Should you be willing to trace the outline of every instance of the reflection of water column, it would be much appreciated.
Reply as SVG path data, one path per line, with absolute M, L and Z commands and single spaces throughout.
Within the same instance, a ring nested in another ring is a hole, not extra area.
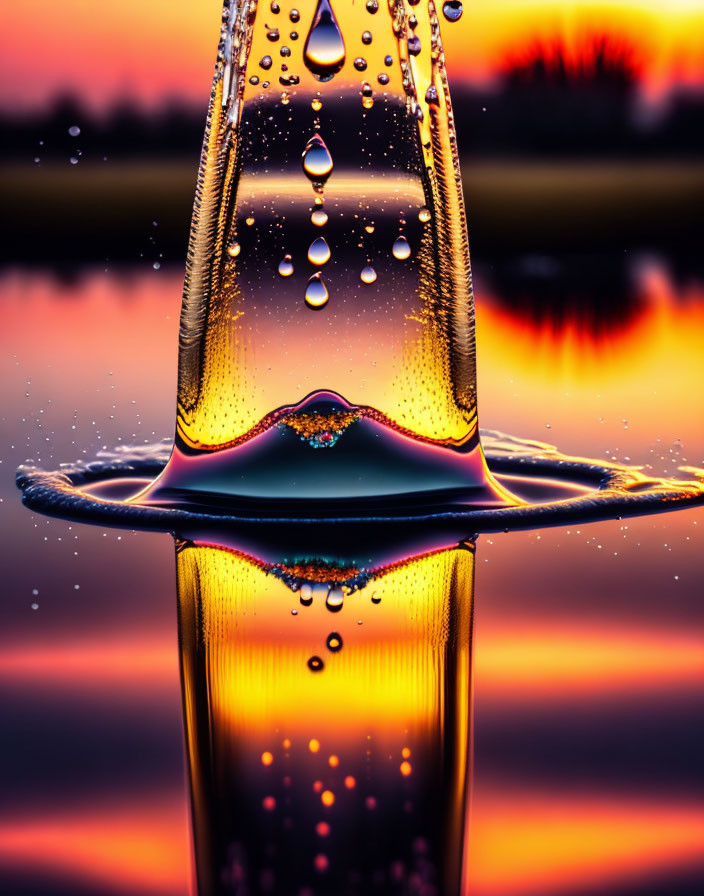
M 374 893 L 448 896 L 459 893 L 463 866 L 469 750 L 473 549 L 466 545 L 389 566 L 371 575 L 341 564 L 310 562 L 273 567 L 231 549 L 186 543 L 177 546 L 177 561 L 184 704 L 192 794 L 199 894 L 280 894 L 284 896 Z

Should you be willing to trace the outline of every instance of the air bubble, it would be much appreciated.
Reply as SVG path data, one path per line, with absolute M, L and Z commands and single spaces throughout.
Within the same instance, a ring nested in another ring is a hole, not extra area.
M 320 80 L 330 80 L 342 67 L 345 60 L 345 48 L 344 41 L 332 9 L 328 0 L 319 0 L 315 15 L 304 48 L 304 61 L 309 70 Z
M 308 251 L 308 260 L 317 266 L 322 266 L 328 262 L 331 256 L 330 248 L 324 237 L 321 236 L 315 239 L 311 244 Z
M 426 207 L 422 207 L 418 213 L 418 219 L 423 223 L 427 223 L 431 218 L 431 214 L 430 210 Z
M 238 242 L 234 241 L 235 242 L 230 243 L 227 248 L 227 252 L 230 257 L 235 258 L 239 255 L 241 251 L 241 247 Z
M 310 279 L 307 285 L 304 297 L 305 301 L 309 308 L 317 310 L 322 308 L 327 304 L 329 297 L 329 293 L 322 279 L 320 273 L 316 273 Z
M 367 284 L 371 284 L 375 282 L 377 278 L 377 274 L 374 268 L 368 265 L 363 268 L 360 274 L 360 278 L 363 283 Z
M 461 0 L 447 0 L 443 5 L 443 14 L 446 19 L 451 22 L 456 22 L 462 17 L 463 11 L 463 5 Z
M 406 236 L 400 235 L 395 241 L 392 247 L 392 253 L 395 258 L 399 260 L 405 260 L 409 258 L 411 254 L 411 249 Z
M 294 271 L 294 267 L 292 263 L 292 258 L 290 254 L 286 254 L 280 263 L 279 262 L 278 271 L 279 275 L 283 277 L 288 277 L 292 275 Z
M 322 107 L 322 100 L 318 97 L 314 97 L 311 102 L 311 106 L 314 111 L 319 111 Z

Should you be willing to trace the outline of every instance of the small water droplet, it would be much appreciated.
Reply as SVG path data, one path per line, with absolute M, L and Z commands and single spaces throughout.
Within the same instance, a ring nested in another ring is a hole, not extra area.
M 392 253 L 395 258 L 399 260 L 405 260 L 409 258 L 411 254 L 411 249 L 406 236 L 400 235 L 395 241 L 392 247 Z
M 437 106 L 439 103 L 439 98 L 437 89 L 434 85 L 430 85 L 427 89 L 425 96 L 425 100 L 429 105 L 433 105 Z
M 299 600 L 301 604 L 305 606 L 309 606 L 312 602 L 313 596 L 313 589 L 311 585 L 306 583 L 301 586 L 299 594 Z
M 328 649 L 332 652 L 337 652 L 341 650 L 343 646 L 343 642 L 342 638 L 340 634 L 336 632 L 331 632 L 326 641 L 326 645 Z
M 451 22 L 456 22 L 462 17 L 463 11 L 463 5 L 461 0 L 447 0 L 443 5 L 443 14 L 446 19 Z
M 290 254 L 286 254 L 282 260 L 279 264 L 278 269 L 278 273 L 283 277 L 289 277 L 292 273 L 293 275 L 294 267 L 292 263 L 292 258 Z
M 363 44 L 367 45 L 371 44 L 373 39 L 371 31 L 363 31 L 361 38 Z
M 381 602 L 381 598 L 380 596 L 376 594 L 372 594 L 371 598 L 371 602 L 375 604 L 379 604 Z
M 249 226 L 253 226 L 255 222 L 255 220 L 254 216 L 249 215 L 245 220 L 246 225 Z
M 70 164 L 74 165 L 78 164 L 78 158 L 73 156 L 69 158 Z
M 362 57 L 357 57 L 354 61 L 353 65 L 356 70 L 360 72 L 366 70 L 367 66 L 366 60 Z
M 384 62 L 385 66 L 390 67 L 393 63 L 393 57 L 390 55 L 386 55 L 384 59 Z
M 366 7 L 367 11 L 372 14 L 376 14 L 379 7 L 378 0 L 367 0 Z
M 281 47 L 280 51 L 280 55 L 285 58 L 287 58 L 291 56 L 291 49 L 287 46 L 285 45 Z
M 390 80 L 389 76 L 385 73 L 380 73 L 377 77 L 378 83 L 383 86 L 386 86 Z
M 272 57 L 268 55 L 262 57 L 259 63 L 260 67 L 265 70 L 269 70 L 272 66 L 273 62 Z
M 312 211 L 311 217 L 311 222 L 316 226 L 321 227 L 325 225 L 328 220 L 328 216 L 326 212 L 321 208 L 317 208 Z
M 299 38 L 299 33 L 295 30 L 290 32 L 289 36 L 292 41 L 297 41 Z
M 300 20 L 300 12 L 295 8 L 290 11 L 289 16 L 291 22 L 296 23 Z
M 375 227 L 374 223 L 370 223 L 366 225 L 365 226 L 365 231 L 370 234 L 374 233 Z
M 421 51 L 421 43 L 420 38 L 414 35 L 408 39 L 408 50 L 410 55 L 414 56 L 418 56 Z
M 422 207 L 418 212 L 418 216 L 419 220 L 423 223 L 427 223 L 431 218 L 431 214 L 430 210 L 426 207 Z
M 370 284 L 376 282 L 377 276 L 375 269 L 371 266 L 365 266 L 362 270 L 360 274 L 360 279 L 366 284 Z
M 259 82 L 260 78 L 256 75 L 252 75 L 249 79 L 250 84 L 254 85 L 255 86 L 260 83 Z
M 75 137 L 79 136 L 81 132 L 79 127 L 75 125 L 70 127 L 69 126 L 68 132 L 70 136 Z
M 235 241 L 231 243 L 227 248 L 228 255 L 233 258 L 237 257 L 241 251 L 241 247 L 239 243 Z
M 316 134 L 307 142 L 302 158 L 303 170 L 312 182 L 320 187 L 328 178 L 333 168 L 333 161 L 330 152 L 320 135 Z
M 277 42 L 280 36 L 278 28 L 273 28 L 268 30 L 266 35 L 269 41 L 273 42 Z
M 315 672 L 322 671 L 324 667 L 323 660 L 318 656 L 312 656 L 308 659 L 307 664 L 310 670 Z
M 276 0 L 272 0 L 270 7 L 272 14 L 277 14 L 280 12 L 280 8 L 279 4 L 274 1 Z
M 341 587 L 334 587 L 336 588 L 331 588 L 326 599 L 326 606 L 329 611 L 334 612 L 339 612 L 342 608 L 344 600 L 344 593 Z
M 315 239 L 311 244 L 308 251 L 308 259 L 313 265 L 322 266 L 328 262 L 331 256 L 330 248 L 324 237 L 321 236 Z
M 311 106 L 314 111 L 319 111 L 322 107 L 322 100 L 318 97 L 314 97 L 311 102 Z
M 309 308 L 316 310 L 322 308 L 327 304 L 329 297 L 329 293 L 321 277 L 320 273 L 316 273 L 310 279 L 306 288 L 305 295 L 305 301 Z
M 306 39 L 304 50 L 304 61 L 309 70 L 320 80 L 330 80 L 342 67 L 345 60 L 345 44 L 329 0 L 319 0 L 310 30 Z

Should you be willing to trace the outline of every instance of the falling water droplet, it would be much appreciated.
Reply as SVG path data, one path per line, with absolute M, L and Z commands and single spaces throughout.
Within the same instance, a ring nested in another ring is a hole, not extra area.
M 414 35 L 408 39 L 408 50 L 410 55 L 414 56 L 418 56 L 421 51 L 421 43 L 420 38 Z
M 328 262 L 331 256 L 330 249 L 324 237 L 321 236 L 315 239 L 311 244 L 308 251 L 308 259 L 313 265 L 322 266 Z
M 306 583 L 301 586 L 299 594 L 299 599 L 300 603 L 304 606 L 308 606 L 312 603 L 313 595 L 313 589 L 311 585 Z
M 463 11 L 463 5 L 461 0 L 447 0 L 443 5 L 443 14 L 446 19 L 451 22 L 456 22 L 462 17 Z
M 422 207 L 418 212 L 418 216 L 419 220 L 423 223 L 427 223 L 431 218 L 431 214 L 430 210 L 426 207 Z
M 401 235 L 395 240 L 392 249 L 392 253 L 395 258 L 399 260 L 405 260 L 409 258 L 411 254 L 411 248 L 405 236 Z
M 329 0 L 319 0 L 315 15 L 304 48 L 304 61 L 309 70 L 320 80 L 330 80 L 342 67 L 345 60 L 345 44 Z
M 240 253 L 241 247 L 239 243 L 235 241 L 230 244 L 227 249 L 228 255 L 233 258 L 237 257 Z
M 329 611 L 334 612 L 339 612 L 342 608 L 344 600 L 344 593 L 341 587 L 330 588 L 326 601 L 326 606 Z
M 327 304 L 329 297 L 329 293 L 321 277 L 320 273 L 316 273 L 310 279 L 306 288 L 305 295 L 305 301 L 309 308 L 316 310 L 322 308 Z
M 315 672 L 322 671 L 324 667 L 323 661 L 320 657 L 316 656 L 312 656 L 308 659 L 307 664 L 310 670 Z
M 316 226 L 321 227 L 325 225 L 328 220 L 328 216 L 326 212 L 321 208 L 315 208 L 311 215 L 311 222 Z
M 327 180 L 333 168 L 333 162 L 332 157 L 325 143 L 319 135 L 315 134 L 307 143 L 302 157 L 303 170 L 312 182 L 320 186 Z
M 318 97 L 314 97 L 311 102 L 311 106 L 314 111 L 319 111 L 322 107 L 322 100 Z
M 342 638 L 340 634 L 336 632 L 331 632 L 326 641 L 326 645 L 328 649 L 332 652 L 337 652 L 341 650 L 343 646 L 343 642 Z
M 291 256 L 287 253 L 279 264 L 278 269 L 278 273 L 283 277 L 289 277 L 293 273 L 294 269 Z
M 366 284 L 371 284 L 375 282 L 377 278 L 377 274 L 374 268 L 368 265 L 363 268 L 360 274 L 360 279 Z

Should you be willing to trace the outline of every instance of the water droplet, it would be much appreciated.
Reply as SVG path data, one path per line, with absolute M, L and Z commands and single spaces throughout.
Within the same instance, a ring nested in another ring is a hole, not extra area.
M 280 12 L 280 8 L 279 4 L 274 1 L 276 0 L 272 0 L 270 7 L 272 14 L 277 14 Z
M 308 251 L 308 259 L 313 265 L 322 266 L 328 262 L 331 256 L 330 249 L 324 237 L 321 236 L 315 239 L 311 244 Z
M 70 164 L 74 165 L 78 164 L 78 158 L 73 156 L 69 158 Z
M 384 62 L 385 66 L 390 67 L 393 63 L 393 57 L 390 55 L 386 55 L 384 59 Z
M 288 93 L 284 91 L 281 95 L 281 103 L 284 105 L 288 105 L 290 101 L 290 99 Z
M 319 111 L 322 107 L 322 100 L 318 97 L 314 97 L 311 102 L 311 106 L 314 111 Z
M 366 70 L 367 66 L 366 60 L 362 57 L 357 57 L 354 61 L 353 65 L 356 70 L 360 72 Z
M 405 236 L 401 235 L 395 240 L 392 249 L 392 253 L 395 258 L 399 260 L 405 260 L 409 258 L 411 254 L 411 248 Z
M 245 220 L 246 225 L 249 226 L 253 226 L 255 222 L 255 220 L 254 216 L 249 215 Z
M 439 98 L 437 89 L 434 85 L 430 85 L 427 89 L 425 96 L 425 100 L 429 105 L 433 105 L 437 106 L 439 103 Z
M 366 284 L 370 284 L 376 282 L 377 276 L 375 269 L 371 266 L 365 266 L 362 270 L 360 274 L 360 279 Z
M 375 227 L 374 223 L 370 223 L 370 224 L 365 225 L 365 231 L 370 234 L 374 233 Z
M 249 80 L 250 84 L 254 85 L 255 86 L 260 83 L 259 82 L 260 78 L 256 75 L 252 75 Z
M 463 13 L 463 5 L 461 0 L 447 0 L 443 5 L 443 14 L 446 19 L 451 22 L 455 22 L 459 20 Z
M 305 301 L 309 308 L 318 310 L 327 304 L 329 297 L 329 293 L 321 277 L 320 273 L 316 273 L 310 279 L 306 288 L 305 295 Z
M 328 216 L 326 212 L 321 208 L 316 208 L 311 215 L 311 222 L 316 226 L 321 227 L 325 225 L 328 220 Z
M 241 247 L 239 243 L 235 241 L 231 243 L 227 248 L 228 255 L 233 258 L 237 257 L 241 251 Z
M 414 35 L 408 39 L 408 50 L 410 55 L 414 56 L 418 56 L 421 51 L 421 43 L 420 38 Z
M 320 80 L 329 80 L 341 69 L 345 59 L 345 47 L 343 38 L 330 4 L 329 0 L 319 0 L 311 27 L 304 48 L 304 61 L 309 70 Z
M 381 73 L 377 75 L 377 79 L 380 85 L 384 86 L 388 84 L 390 79 L 386 73 Z
M 79 127 L 75 125 L 70 127 L 69 126 L 68 132 L 70 136 L 75 137 L 79 136 L 81 132 Z
M 295 41 L 299 39 L 299 33 L 295 30 L 290 32 L 289 36 L 292 41 Z
M 280 36 L 278 28 L 275 28 L 268 30 L 266 35 L 269 41 L 274 42 L 278 41 Z
M 309 606 L 312 602 L 313 596 L 313 589 L 311 585 L 306 583 L 301 586 L 299 594 L 299 600 L 301 604 L 305 606 Z
M 289 14 L 290 22 L 297 23 L 300 19 L 300 12 L 296 9 L 292 9 Z
M 364 31 L 361 38 L 363 44 L 367 45 L 371 44 L 373 39 L 372 35 L 370 31 Z
M 409 18 L 408 23 L 409 21 L 409 27 L 414 30 L 417 28 L 418 22 L 417 17 L 413 13 Z
M 280 55 L 285 58 L 287 58 L 291 56 L 291 50 L 289 47 L 285 45 L 281 47 L 280 51 Z
M 426 207 L 422 207 L 418 212 L 418 216 L 419 220 L 423 223 L 427 223 L 431 218 L 431 214 L 430 210 Z
M 375 604 L 379 604 L 381 602 L 381 598 L 378 594 L 373 594 L 371 597 L 371 602 Z
M 372 14 L 376 14 L 379 7 L 378 0 L 367 0 L 366 7 L 367 11 Z
M 260 67 L 265 70 L 269 70 L 272 66 L 273 62 L 272 57 L 268 55 L 262 57 L 259 63 Z
M 326 601 L 326 606 L 329 611 L 334 612 L 339 612 L 342 608 L 344 600 L 344 593 L 341 587 L 330 588 Z
M 332 170 L 333 166 L 333 161 L 327 146 L 319 135 L 315 134 L 307 143 L 302 157 L 303 170 L 312 182 L 320 187 L 326 181 Z
M 292 263 L 292 256 L 287 253 L 279 264 L 278 269 L 278 273 L 283 277 L 288 277 L 294 272 L 294 267 Z
M 332 652 L 337 652 L 341 650 L 343 646 L 343 642 L 342 638 L 340 634 L 336 632 L 331 632 L 326 641 L 326 645 L 328 649 Z
M 313 655 L 308 659 L 307 664 L 310 670 L 315 672 L 322 671 L 324 666 L 323 660 L 318 656 Z

